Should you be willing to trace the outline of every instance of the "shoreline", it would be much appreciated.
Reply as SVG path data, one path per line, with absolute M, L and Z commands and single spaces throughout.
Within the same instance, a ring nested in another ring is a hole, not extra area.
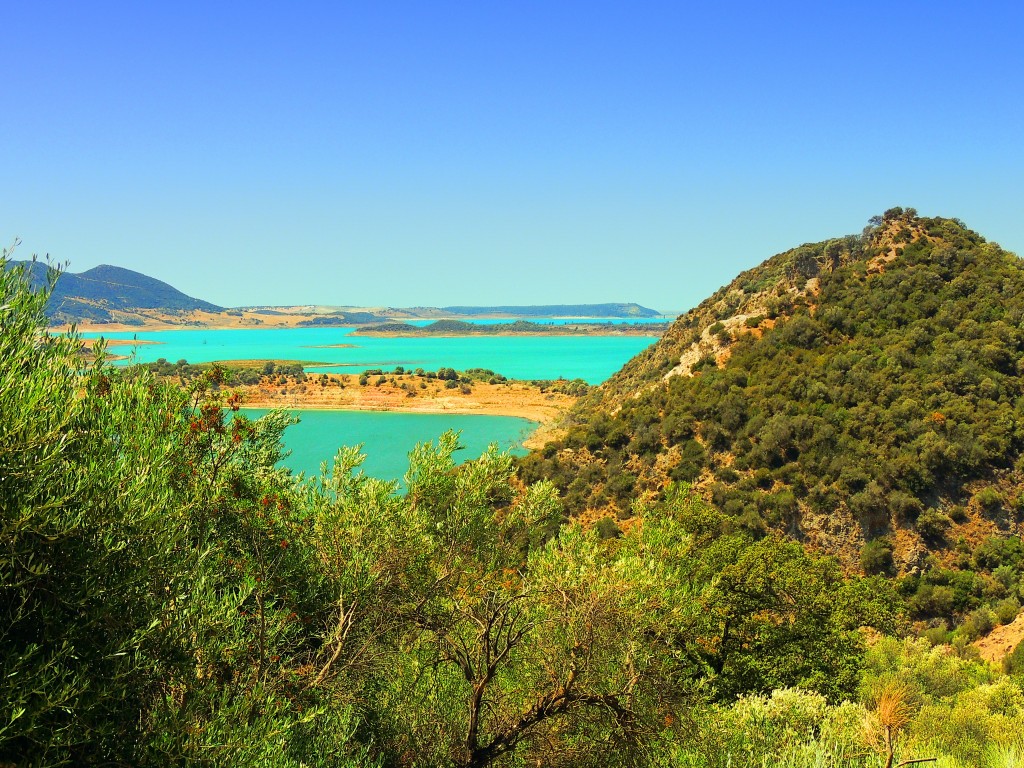
M 357 330 L 349 334 L 355 337 L 382 338 L 464 338 L 487 337 L 519 337 L 526 338 L 549 337 L 577 337 L 588 336 L 615 337 L 622 336 L 660 338 L 662 334 L 653 331 L 639 332 L 625 332 L 615 331 L 609 332 L 569 330 L 564 332 L 532 331 L 493 332 L 441 333 L 383 332 L 364 332 Z M 557 329 L 566 326 L 550 326 Z
M 628 318 L 593 319 L 587 318 L 553 318 L 579 321 L 562 324 L 534 323 L 544 330 L 524 331 L 504 331 L 501 327 L 510 323 L 483 324 L 469 323 L 478 328 L 454 333 L 436 333 L 411 331 L 362 331 L 380 323 L 303 324 L 323 316 L 319 315 L 287 314 L 268 316 L 248 312 L 241 316 L 197 312 L 184 316 L 147 316 L 141 324 L 137 322 L 77 323 L 73 326 L 77 332 L 92 334 L 115 333 L 138 333 L 174 331 L 274 330 L 319 329 L 348 329 L 347 335 L 377 337 L 428 337 L 459 338 L 473 336 L 641 336 L 660 337 L 672 323 L 666 319 L 648 322 L 611 322 Z M 509 320 L 529 322 L 552 319 L 546 318 L 473 317 L 482 320 Z M 64 323 L 47 327 L 50 334 L 68 333 L 73 325 Z M 449 318 L 462 322 L 468 322 L 462 318 Z M 405 318 L 396 318 L 396 322 L 404 322 Z M 440 318 L 421 318 L 435 321 Z
M 235 386 L 225 385 L 223 390 L 239 394 L 242 409 L 271 408 L 298 410 L 372 411 L 401 413 L 500 416 L 524 419 L 536 425 L 522 444 L 529 449 L 540 447 L 560 434 L 559 424 L 565 414 L 575 403 L 577 398 L 559 391 L 519 381 L 510 381 L 492 384 L 477 380 L 465 389 L 447 388 L 443 380 L 422 378 L 411 374 L 376 376 L 370 378 L 383 381 L 359 385 L 360 374 L 307 374 L 306 380 L 300 384 L 261 383 Z
M 546 416 L 528 408 L 487 408 L 434 406 L 402 408 L 390 406 L 360 405 L 356 404 L 344 406 L 324 404 L 300 404 L 294 405 L 279 403 L 271 405 L 261 403 L 257 404 L 246 402 L 239 406 L 239 410 L 265 410 L 271 407 L 291 411 L 317 411 L 407 413 L 427 415 L 441 415 L 445 414 L 460 415 L 498 416 L 523 419 L 539 426 L 544 425 Z
M 248 387 L 230 387 L 231 391 L 240 393 L 243 398 L 240 408 L 283 408 L 287 410 L 322 410 L 400 412 L 409 413 L 508 416 L 526 419 L 541 425 L 554 423 L 568 408 L 570 403 L 560 401 L 557 405 L 553 404 L 532 402 L 491 402 L 468 398 L 463 402 L 432 399 L 406 405 L 398 402 L 319 401 L 289 394 L 268 397 L 259 395 L 253 397 Z M 568 396 L 559 396 L 569 401 Z
M 452 333 L 362 332 L 357 325 L 334 326 L 318 326 L 324 329 L 351 329 L 344 335 L 353 337 L 384 338 L 460 338 L 483 337 L 544 337 L 548 336 L 571 337 L 594 336 L 609 337 L 626 336 L 660 338 L 666 329 L 651 330 L 643 324 L 617 324 L 578 331 L 575 326 L 550 325 L 552 329 L 569 328 L 565 331 L 549 330 L 533 332 L 489 330 L 480 332 Z M 215 325 L 208 326 L 163 324 L 139 326 L 112 323 L 99 325 L 76 326 L 76 332 L 88 334 L 119 333 L 142 333 L 176 331 L 215 331 L 248 330 L 260 331 L 287 330 L 316 327 L 287 325 L 271 326 Z M 161 344 L 166 342 L 151 340 L 107 339 L 108 343 L 115 342 L 126 344 Z M 306 348 L 359 348 L 358 344 L 336 344 L 332 345 L 305 345 Z M 46 329 L 52 336 L 70 332 L 68 326 L 53 326 Z M 629 327 L 629 331 L 616 329 Z

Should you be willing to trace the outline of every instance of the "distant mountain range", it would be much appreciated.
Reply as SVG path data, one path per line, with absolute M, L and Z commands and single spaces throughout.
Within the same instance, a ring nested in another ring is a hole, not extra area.
M 441 308 L 446 312 L 467 316 L 487 316 L 504 315 L 518 317 L 553 317 L 636 318 L 659 317 L 663 313 L 634 303 L 602 303 L 604 304 L 505 306 L 449 306 Z
M 669 326 L 668 322 L 621 323 L 593 320 L 570 320 L 562 324 L 543 323 L 520 319 L 502 323 L 475 323 L 453 319 L 441 319 L 422 326 L 400 322 L 366 325 L 354 331 L 352 335 L 417 336 L 481 336 L 538 334 L 543 335 L 587 335 L 599 329 L 603 335 L 615 334 L 622 335 L 644 335 L 663 332 Z
M 101 265 L 78 274 L 65 272 L 60 275 L 50 297 L 47 314 L 54 322 L 113 322 L 117 320 L 113 312 L 129 312 L 140 309 L 221 312 L 223 308 L 187 295 L 164 282 L 132 270 L 108 265 Z M 31 283 L 36 290 L 45 287 L 48 281 L 48 266 L 40 262 L 23 261 L 12 262 L 12 266 L 22 265 L 29 275 Z
M 101 265 L 81 273 L 62 272 L 48 302 L 47 315 L 55 324 L 72 323 L 120 323 L 140 325 L 154 319 L 139 310 L 148 310 L 172 315 L 195 312 L 242 314 L 190 296 L 159 280 L 129 269 L 108 265 Z M 575 317 L 606 318 L 643 318 L 660 316 L 660 312 L 632 303 L 605 303 L 573 305 L 418 307 L 410 308 L 374 308 L 337 307 L 326 312 L 307 309 L 266 307 L 249 309 L 254 315 L 307 314 L 308 318 L 297 323 L 304 326 L 347 326 L 386 322 L 395 318 L 434 317 L 503 317 L 526 318 Z M 13 261 L 8 266 L 24 266 L 35 289 L 42 289 L 48 283 L 48 266 L 43 262 Z M 205 320 L 191 318 L 188 324 L 204 324 Z
M 354 325 L 384 323 L 412 319 L 435 319 L 441 321 L 457 320 L 461 318 L 511 318 L 515 319 L 568 318 L 616 319 L 629 318 L 655 318 L 664 316 L 655 310 L 633 303 L 602 303 L 604 304 L 556 305 L 526 305 L 415 307 L 358 308 L 352 307 L 334 308 L 329 312 L 319 314 L 298 324 L 305 326 Z M 481 333 L 478 327 L 472 333 Z

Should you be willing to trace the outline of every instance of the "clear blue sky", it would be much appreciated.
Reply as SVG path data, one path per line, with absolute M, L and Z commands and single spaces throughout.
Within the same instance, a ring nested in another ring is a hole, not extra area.
M 105 262 L 146 272 L 196 296 L 225 305 L 295 303 L 417 305 L 633 301 L 663 309 L 687 309 L 744 269 L 795 244 L 860 231 L 869 217 L 895 205 L 914 206 L 923 214 L 954 216 L 1011 250 L 1024 253 L 1024 17 L 1019 3 L 787 3 L 421 2 L 227 3 L 51 2 L 4 2 L 0 138 L 0 240 L 23 239 L 18 256 L 48 253 L 77 272 Z

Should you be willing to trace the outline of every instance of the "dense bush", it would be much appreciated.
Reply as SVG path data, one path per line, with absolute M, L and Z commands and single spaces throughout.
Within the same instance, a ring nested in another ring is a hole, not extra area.
M 907 642 L 885 639 L 868 650 L 868 666 L 858 696 L 835 705 L 816 693 L 795 689 L 777 689 L 769 695 L 745 695 L 733 702 L 694 708 L 662 742 L 665 759 L 659 765 L 722 768 L 737 765 L 808 767 L 849 765 L 878 768 L 914 760 L 935 759 L 939 765 L 957 768 L 997 768 L 1019 764 L 1024 755 L 1020 726 L 1024 719 L 1024 693 L 1016 681 L 995 675 L 988 666 L 949 654 L 949 648 L 930 648 L 923 641 Z

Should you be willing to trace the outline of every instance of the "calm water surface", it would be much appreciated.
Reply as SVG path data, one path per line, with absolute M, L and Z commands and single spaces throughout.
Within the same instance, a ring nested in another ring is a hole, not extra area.
M 294 412 L 300 419 L 299 423 L 291 426 L 285 431 L 284 444 L 292 453 L 282 463 L 294 472 L 305 472 L 307 476 L 319 474 L 321 463 L 327 460 L 329 467 L 339 447 L 362 445 L 367 457 L 362 467 L 366 474 L 383 479 L 402 479 L 408 468 L 408 454 L 417 443 L 435 440 L 447 430 L 461 431 L 460 444 L 465 447 L 454 455 L 459 462 L 476 458 L 492 443 L 517 455 L 526 454 L 521 444 L 537 424 L 522 418 L 477 415 L 413 414 L 397 412 L 304 410 Z M 254 419 L 268 412 L 264 409 L 244 409 L 245 415 Z
M 85 338 L 134 339 L 156 342 L 135 347 L 135 361 L 143 363 L 163 358 L 173 362 L 183 358 L 191 363 L 211 362 L 215 360 L 280 359 L 325 363 L 331 367 L 306 365 L 307 371 L 356 373 L 371 368 L 420 367 L 430 371 L 444 366 L 463 370 L 476 367 L 490 369 L 512 378 L 531 379 L 581 378 L 592 384 L 600 383 L 657 339 L 653 336 L 555 336 L 394 338 L 350 336 L 354 328 L 337 328 L 186 330 L 95 333 L 83 334 Z M 129 347 L 117 347 L 110 350 L 118 354 L 129 354 Z
M 188 330 L 95 333 L 82 336 L 159 342 L 134 346 L 134 362 L 146 363 L 164 358 L 172 362 L 183 359 L 196 363 L 224 360 L 279 359 L 326 363 L 329 367 L 306 365 L 306 371 L 358 373 L 369 368 L 457 368 L 488 368 L 509 377 L 521 379 L 581 378 L 592 384 L 600 383 L 656 340 L 655 336 L 558 336 L 389 338 L 350 336 L 354 328 L 335 328 Z M 462 460 L 478 457 L 490 442 L 523 454 L 521 443 L 536 425 L 528 420 L 496 416 L 394 413 L 381 412 L 304 410 L 299 413 L 302 422 L 287 429 L 283 440 L 292 453 L 283 463 L 295 472 L 318 473 L 322 461 L 331 461 L 341 445 L 363 444 L 368 458 L 363 466 L 367 474 L 387 479 L 401 479 L 407 468 L 407 455 L 416 443 L 435 439 L 448 429 L 461 430 L 464 449 L 456 455 Z M 112 353 L 129 354 L 129 347 L 113 347 Z M 266 411 L 247 410 L 254 418 Z

